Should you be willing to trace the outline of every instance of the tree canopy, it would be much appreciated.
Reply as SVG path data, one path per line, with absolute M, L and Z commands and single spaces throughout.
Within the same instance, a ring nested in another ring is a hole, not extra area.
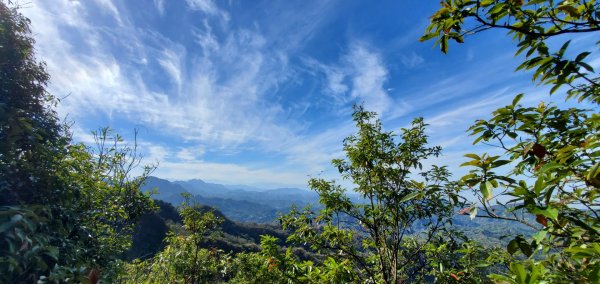
M 96 149 L 80 144 L 72 143 L 68 127 L 59 120 L 53 109 L 56 99 L 45 90 L 49 78 L 44 63 L 37 60 L 28 20 L 19 13 L 17 9 L 0 2 L 0 197 L 0 283 L 15 283 L 79 281 L 98 279 L 100 270 L 110 267 L 129 246 L 131 230 L 137 218 L 152 208 L 151 199 L 140 193 L 139 188 L 148 174 L 153 170 L 153 166 L 144 167 L 140 176 L 132 176 L 132 169 L 140 165 L 140 157 L 135 145 L 124 144 L 123 139 L 106 127 L 95 133 Z M 101 277 L 108 278 L 111 274 L 104 272 Z
M 345 260 L 360 281 L 380 281 L 384 283 L 398 283 L 421 277 L 430 269 L 428 260 L 424 258 L 426 244 L 452 242 L 453 233 L 445 228 L 453 214 L 453 205 L 458 199 L 446 168 L 437 166 L 423 171 L 422 160 L 439 155 L 440 147 L 427 147 L 427 137 L 424 133 L 425 125 L 422 119 L 415 119 L 411 127 L 403 130 L 397 143 L 393 133 L 383 131 L 381 123 L 373 112 L 368 112 L 358 105 L 353 115 L 358 133 L 345 139 L 344 148 L 347 158 L 334 160 L 333 164 L 345 179 L 349 179 L 356 187 L 351 189 L 360 194 L 362 200 L 352 202 L 341 187 L 330 181 L 314 178 L 309 181 L 309 186 L 319 193 L 323 208 L 318 214 L 307 208 L 300 212 L 294 210 L 282 219 L 283 227 L 295 231 L 288 240 L 299 243 L 308 243 L 313 249 L 335 255 L 338 262 Z
M 0 283 L 64 283 L 68 282 L 181 283 L 457 283 L 600 283 L 600 156 L 599 75 L 590 62 L 591 50 L 570 50 L 570 40 L 579 34 L 599 34 L 600 5 L 594 0 L 566 1 L 536 0 L 444 0 L 420 40 L 435 40 L 443 53 L 449 52 L 449 40 L 461 43 L 469 36 L 492 29 L 506 30 L 516 43 L 516 55 L 525 54 L 517 70 L 533 70 L 533 80 L 549 93 L 592 106 L 565 108 L 558 103 L 544 102 L 532 106 L 521 103 L 524 94 L 516 94 L 511 103 L 495 110 L 489 118 L 476 121 L 468 130 L 476 143 L 502 150 L 500 154 L 470 153 L 463 165 L 471 171 L 454 181 L 450 169 L 439 165 L 425 166 L 423 162 L 439 155 L 442 148 L 428 145 L 425 120 L 419 117 L 398 133 L 386 132 L 377 114 L 356 105 L 352 115 L 357 132 L 343 140 L 344 157 L 331 162 L 352 188 L 343 188 L 338 181 L 311 178 L 308 186 L 319 194 L 319 204 L 294 209 L 279 218 L 288 240 L 266 235 L 261 236 L 260 250 L 233 252 L 205 245 L 218 234 L 222 216 L 184 197 L 186 202 L 177 208 L 165 206 L 176 221 L 161 224 L 162 235 L 169 230 L 160 251 L 144 260 L 126 261 L 126 250 L 131 246 L 134 227 L 141 216 L 155 209 L 152 200 L 139 190 L 155 166 L 142 166 L 141 175 L 132 174 L 142 164 L 136 141 L 128 143 L 111 129 L 102 127 L 94 133 L 94 146 L 72 142 L 68 127 L 53 110 L 57 100 L 45 90 L 49 77 L 43 62 L 37 60 L 28 20 L 14 7 L 0 3 Z M 510 234 L 505 247 L 483 246 L 452 226 L 458 215 L 516 222 L 532 228 L 534 234 Z M 550 37 L 561 43 L 549 44 Z M 471 193 L 477 200 L 465 198 Z
M 562 44 L 550 45 L 547 40 L 560 35 L 573 36 L 584 33 L 599 34 L 600 5 L 595 1 L 491 1 L 477 1 L 449 0 L 441 3 L 441 8 L 431 18 L 431 23 L 421 40 L 436 39 L 443 52 L 448 52 L 448 41 L 464 42 L 464 37 L 491 29 L 506 29 L 517 44 L 516 54 L 525 53 L 525 59 L 516 71 L 533 69 L 533 80 L 542 85 L 550 85 L 549 94 L 563 93 L 567 99 L 591 102 L 592 109 L 575 108 L 563 109 L 551 103 L 540 102 L 538 106 L 524 106 L 519 103 L 524 94 L 517 94 L 512 103 L 494 111 L 490 119 L 476 121 L 468 132 L 475 137 L 474 144 L 483 143 L 504 150 L 503 155 L 477 154 L 464 155 L 470 159 L 462 165 L 473 168 L 461 181 L 466 191 L 473 191 L 480 201 L 468 209 L 477 216 L 506 219 L 527 224 L 538 231 L 531 237 L 514 236 L 506 249 L 510 254 L 522 253 L 526 259 L 516 259 L 511 263 L 508 275 L 494 275 L 494 279 L 510 283 L 566 282 L 579 283 L 597 283 L 600 279 L 600 220 L 599 216 L 600 174 L 600 122 L 597 107 L 600 102 L 600 78 L 588 61 L 591 50 L 575 50 L 572 57 L 568 56 L 570 38 L 565 36 Z M 493 201 L 508 209 L 509 215 L 498 215 L 491 207 Z M 523 210 L 536 217 L 534 223 L 522 214 Z M 502 196 L 509 202 L 500 202 Z

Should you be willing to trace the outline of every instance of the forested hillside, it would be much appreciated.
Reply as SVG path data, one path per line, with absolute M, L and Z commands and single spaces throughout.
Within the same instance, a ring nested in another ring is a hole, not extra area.
M 157 253 L 164 249 L 164 241 L 169 231 L 174 230 L 182 230 L 183 221 L 177 210 L 173 205 L 159 200 L 154 201 L 158 207 L 157 211 L 148 213 L 140 217 L 133 232 L 131 248 L 125 253 L 128 260 L 151 258 Z M 238 253 L 243 252 L 259 252 L 260 236 L 267 235 L 273 236 L 280 240 L 285 240 L 287 234 L 274 226 L 251 223 L 239 223 L 230 220 L 220 212 L 212 207 L 202 206 L 197 209 L 201 212 L 212 212 L 216 217 L 220 219 L 220 223 L 212 237 L 201 244 L 203 248 L 216 248 L 228 252 Z
M 352 109 L 353 132 L 343 140 L 341 156 L 330 161 L 340 179 L 331 179 L 318 175 L 307 177 L 309 190 L 290 188 L 252 191 L 248 186 L 230 187 L 197 179 L 173 182 L 151 176 L 159 165 L 143 165 L 137 135 L 127 143 L 111 128 L 101 128 L 84 142 L 74 141 L 72 123 L 63 121 L 56 112 L 61 102 L 52 93 L 46 63 L 36 55 L 36 35 L 31 32 L 31 21 L 21 14 L 19 4 L 2 0 L 0 10 L 0 283 L 451 283 L 600 283 L 600 114 L 600 80 L 597 60 L 590 56 L 600 45 L 569 47 L 582 34 L 597 37 L 600 31 L 600 3 L 592 1 L 489 0 L 485 1 L 447 0 L 434 12 L 420 41 L 434 41 L 444 54 L 488 30 L 504 30 L 512 37 L 520 63 L 516 73 L 531 76 L 546 100 L 533 105 L 523 102 L 532 94 L 515 94 L 513 101 L 474 122 L 467 132 L 478 147 L 469 148 L 462 166 L 468 171 L 460 176 L 452 175 L 457 169 L 431 163 L 442 155 L 442 147 L 431 144 L 426 119 L 417 117 L 403 127 L 388 132 L 383 125 L 388 122 L 359 102 Z M 223 25 L 236 20 L 220 14 L 209 2 L 194 2 L 193 8 L 224 17 Z M 189 153 L 180 151 L 178 155 L 189 159 Z M 253 38 L 252 44 L 260 45 L 262 41 Z M 261 171 L 239 173 L 251 176 Z M 558 103 L 566 100 L 571 106 Z

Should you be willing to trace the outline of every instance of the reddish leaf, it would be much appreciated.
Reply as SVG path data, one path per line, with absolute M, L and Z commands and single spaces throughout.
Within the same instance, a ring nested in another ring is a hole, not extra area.
M 546 151 L 545 147 L 537 143 L 535 143 L 532 148 L 532 150 L 535 156 L 541 159 L 543 159 L 548 152 Z
M 536 221 L 546 227 L 547 227 L 547 218 L 544 216 L 539 214 L 537 215 L 536 216 Z

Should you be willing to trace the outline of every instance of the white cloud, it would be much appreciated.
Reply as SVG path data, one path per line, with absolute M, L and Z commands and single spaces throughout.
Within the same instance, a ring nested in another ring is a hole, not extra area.
M 209 14 L 216 14 L 220 11 L 219 10 L 215 3 L 210 0 L 186 0 L 187 3 L 190 8 L 195 10 L 199 10 L 205 12 Z
M 335 7 L 339 4 L 344 2 L 335 1 L 313 1 L 309 4 L 301 1 L 265 1 L 259 5 L 258 10 L 269 11 L 268 19 L 262 27 L 265 34 L 272 43 L 286 53 L 293 53 L 303 46 L 319 33 L 319 29 L 330 20 L 332 15 L 340 11 L 340 7 Z
M 360 43 L 356 43 L 351 46 L 350 53 L 345 58 L 345 63 L 351 67 L 352 86 L 351 95 L 353 98 L 357 98 L 364 101 L 366 108 L 382 115 L 390 106 L 391 100 L 385 90 L 384 85 L 388 78 L 388 72 L 380 55 L 376 52 L 370 49 L 365 45 Z
M 185 58 L 186 52 L 185 47 L 178 45 L 176 49 L 165 49 L 161 54 L 161 56 L 158 60 L 159 63 L 165 70 L 170 76 L 172 80 L 176 85 L 178 91 L 181 90 L 183 72 L 182 67 L 183 62 Z
M 117 8 L 112 1 L 113 0 L 94 0 L 101 8 L 111 14 L 119 24 L 122 24 L 122 22 L 120 14 Z
M 143 156 L 142 165 L 159 161 L 159 166 L 152 175 L 173 180 L 185 180 L 197 178 L 222 183 L 240 182 L 248 185 L 305 187 L 308 179 L 307 175 L 299 172 L 293 168 L 286 169 L 281 167 L 275 168 L 268 166 L 248 166 L 237 164 L 206 161 L 199 158 L 204 152 L 203 147 L 195 146 L 180 148 L 182 147 L 171 147 L 154 143 L 147 141 L 139 141 L 140 149 L 143 149 Z
M 408 55 L 402 55 L 401 57 L 401 61 L 407 68 L 411 69 L 416 67 L 424 63 L 424 58 L 420 56 L 414 52 L 412 52 Z
M 60 105 L 61 114 L 70 114 L 75 120 L 93 114 L 106 114 L 110 117 L 125 117 L 138 123 L 163 129 L 185 141 L 204 141 L 218 147 L 227 148 L 253 141 L 266 144 L 294 133 L 276 120 L 282 108 L 268 100 L 269 91 L 286 77 L 286 56 L 265 59 L 267 41 L 255 30 L 230 30 L 227 37 L 218 42 L 207 23 L 201 32 L 218 48 L 207 48 L 198 56 L 188 55 L 183 47 L 153 32 L 141 32 L 132 26 L 118 29 L 118 35 L 113 34 L 103 35 L 114 37 L 114 46 L 97 38 L 110 27 L 90 27 L 91 20 L 85 19 L 87 7 L 73 4 L 66 0 L 50 4 L 38 3 L 24 12 L 31 18 L 38 45 L 40 57 L 47 61 L 51 77 L 51 91 L 60 97 L 70 94 Z M 149 72 L 134 65 L 139 59 L 117 59 L 112 50 L 128 47 L 134 56 L 155 58 L 168 76 L 178 86 L 175 92 L 150 87 L 153 79 L 143 74 Z M 98 45 L 92 50 L 82 49 L 65 40 L 68 31 L 63 29 L 65 24 L 71 25 L 85 42 L 93 42 Z M 187 70 L 183 64 L 184 59 L 191 62 L 192 69 Z M 130 21 L 123 21 L 127 25 L 131 25 Z
M 193 31 L 194 37 L 195 35 L 196 42 L 202 49 L 204 55 L 208 55 L 218 50 L 220 45 L 215 35 L 213 34 L 212 29 L 206 18 L 203 22 L 203 29 L 194 29 Z
M 186 180 L 196 178 L 200 178 L 222 183 L 230 183 L 236 181 L 243 181 L 244 184 L 253 185 L 269 185 L 299 187 L 305 187 L 308 179 L 306 175 L 300 174 L 296 171 L 290 171 L 288 172 L 276 169 L 262 168 L 252 168 L 230 163 L 220 163 L 196 161 L 184 162 L 186 161 L 180 161 L 176 162 L 165 162 L 161 163 L 159 168 L 153 174 L 160 177 L 166 177 L 173 180 Z
M 220 9 L 219 8 L 212 0 L 186 0 L 187 4 L 190 9 L 200 11 L 205 13 L 209 15 L 220 16 L 223 20 L 228 21 L 229 19 L 229 14 L 224 11 Z
M 164 15 L 165 9 L 165 0 L 154 0 L 154 4 L 158 11 L 160 15 Z
M 162 164 L 162 162 L 166 160 L 170 155 L 170 153 L 169 149 L 163 146 L 154 144 L 152 143 L 145 142 L 141 142 L 140 145 L 144 150 L 145 154 L 143 158 L 144 163 L 151 163 L 158 162 Z
M 326 70 L 326 74 L 328 83 L 327 87 L 329 91 L 330 91 L 334 94 L 341 94 L 346 93 L 349 89 L 348 85 L 343 82 L 345 78 L 345 75 L 339 70 L 332 68 L 333 69 Z
M 83 143 L 89 145 L 93 145 L 95 142 L 94 134 L 89 130 L 85 130 L 81 128 L 78 124 L 74 123 L 69 129 L 72 135 L 73 140 L 78 142 L 79 143 Z
M 392 102 L 384 86 L 388 79 L 389 73 L 381 55 L 376 51 L 363 42 L 355 42 L 350 45 L 347 53 L 343 55 L 337 64 L 328 65 L 311 58 L 305 60 L 305 63 L 308 67 L 324 74 L 326 79 L 325 89 L 325 93 L 329 94 L 338 104 L 357 103 L 364 103 L 367 109 L 382 114 L 388 110 Z
M 289 79 L 288 52 L 298 47 L 317 28 L 313 21 L 297 35 L 285 37 L 284 28 L 270 32 L 268 37 L 259 27 L 242 29 L 226 28 L 223 38 L 215 35 L 214 23 L 207 19 L 192 33 L 201 51 L 195 54 L 161 35 L 134 27 L 124 14 L 117 30 L 112 26 L 96 26 L 86 13 L 89 7 L 65 0 L 51 3 L 40 2 L 25 12 L 30 16 L 40 52 L 40 56 L 46 60 L 52 77 L 51 89 L 54 94 L 71 94 L 61 105 L 61 114 L 71 113 L 75 120 L 104 114 L 115 119 L 123 118 L 173 136 L 172 140 L 204 145 L 213 152 L 232 153 L 252 147 L 256 150 L 269 153 L 276 152 L 285 158 L 281 165 L 249 165 L 203 161 L 204 148 L 159 145 L 147 142 L 139 145 L 145 150 L 145 162 L 160 162 L 156 175 L 173 179 L 201 178 L 224 182 L 238 181 L 242 183 L 275 183 L 296 186 L 304 186 L 308 175 L 331 169 L 330 159 L 342 157 L 342 140 L 354 130 L 347 116 L 347 126 L 324 130 L 318 134 L 300 135 L 293 122 L 287 121 L 282 106 L 271 93 L 281 82 Z M 364 43 L 354 43 L 335 66 L 327 70 L 328 86 L 332 93 L 346 96 L 345 101 L 354 99 L 364 101 L 368 108 L 381 112 L 389 107 L 389 99 L 384 88 L 388 73 L 380 54 Z M 153 78 L 173 80 L 177 86 L 176 90 L 155 88 Z M 204 1 L 197 7 L 207 14 L 223 15 L 213 3 Z M 95 48 L 87 50 L 68 40 L 70 33 L 77 33 L 84 43 Z M 89 142 L 89 135 L 79 134 L 75 137 Z M 126 50 L 127 54 L 117 54 L 113 50 Z M 151 77 L 146 76 L 146 72 L 159 73 Z M 148 70 L 152 64 L 163 67 Z M 155 2 L 159 11 L 162 4 Z
M 192 148 L 182 148 L 177 152 L 176 157 L 181 160 L 188 161 L 192 161 L 196 160 L 204 154 L 205 150 L 203 147 L 194 147 Z
M 28 11 L 40 50 L 39 55 L 47 61 L 51 77 L 51 91 L 55 94 L 70 94 L 60 105 L 60 115 L 68 114 L 76 120 L 105 114 L 114 121 L 124 118 L 137 124 L 171 136 L 174 141 L 206 145 L 202 147 L 186 147 L 149 144 L 140 145 L 145 151 L 144 162 L 161 162 L 155 174 L 172 179 L 203 178 L 222 182 L 235 180 L 241 183 L 274 183 L 301 186 L 305 185 L 307 174 L 315 174 L 329 167 L 330 160 L 338 156 L 342 140 L 347 134 L 328 132 L 315 137 L 298 135 L 299 125 L 281 118 L 286 112 L 271 94 L 279 83 L 290 78 L 287 51 L 291 45 L 274 46 L 258 29 L 228 29 L 225 37 L 220 38 L 215 35 L 210 21 L 206 20 L 202 26 L 195 27 L 193 33 L 201 51 L 193 54 L 177 43 L 150 31 L 143 31 L 131 26 L 127 18 L 123 18 L 123 27 L 113 31 L 108 27 L 96 27 L 92 21 L 85 18 L 88 6 L 74 5 L 66 0 L 57 2 L 55 6 L 41 2 Z M 281 166 L 266 165 L 260 166 L 225 164 L 202 160 L 205 149 L 224 155 L 249 149 L 269 153 L 278 153 L 286 159 Z M 66 40 L 65 24 L 72 26 L 85 42 L 94 42 L 94 50 L 80 49 L 73 43 Z M 171 80 L 178 88 L 166 89 L 152 88 L 153 83 L 145 74 L 153 63 L 163 69 L 152 69 L 159 79 Z M 127 48 L 129 58 L 119 60 L 113 50 Z M 83 135 L 86 131 L 79 131 L 76 140 L 89 141 L 89 135 Z M 111 32 L 112 41 L 101 40 L 107 31 Z
M 499 106 L 506 102 L 512 95 L 507 87 L 503 89 L 489 94 L 482 99 L 481 99 L 469 104 L 452 109 L 438 114 L 433 117 L 426 120 L 426 122 L 430 125 L 432 130 L 449 130 L 448 127 L 453 126 L 456 128 L 460 125 L 465 126 L 463 129 L 455 129 L 459 131 L 463 131 L 467 129 L 467 125 L 488 115 L 494 108 Z
M 286 161 L 289 165 L 303 166 L 307 168 L 307 173 L 315 174 L 330 168 L 330 163 L 332 159 L 344 157 L 343 148 L 343 140 L 356 131 L 352 122 L 349 117 L 346 122 L 341 124 L 334 128 L 326 130 L 315 135 L 307 136 L 302 136 L 294 138 L 288 145 L 285 145 Z

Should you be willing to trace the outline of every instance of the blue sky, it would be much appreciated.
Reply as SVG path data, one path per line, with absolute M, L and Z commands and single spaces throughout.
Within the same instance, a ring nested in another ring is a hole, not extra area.
M 197 178 L 227 184 L 244 184 L 267 187 L 284 186 L 305 187 L 308 176 L 337 177 L 329 164 L 331 159 L 343 157 L 342 140 L 354 131 L 351 115 L 353 103 L 363 102 L 367 109 L 378 112 L 387 130 L 396 131 L 407 126 L 414 117 L 423 116 L 429 125 L 430 142 L 444 147 L 444 156 L 427 163 L 447 164 L 457 175 L 466 171 L 457 167 L 464 153 L 476 151 L 465 131 L 474 120 L 488 117 L 491 111 L 511 101 L 517 93 L 526 92 L 525 103 L 534 104 L 547 99 L 546 88 L 535 87 L 527 73 L 513 73 L 521 58 L 514 58 L 515 45 L 503 31 L 491 31 L 468 38 L 465 44 L 451 45 L 449 55 L 444 55 L 430 42 L 421 43 L 417 41 L 427 25 L 428 17 L 437 9 L 438 1 L 280 1 L 153 0 L 139 1 L 95 0 L 83 1 L 63 0 L 43 1 L 28 3 L 21 11 L 31 19 L 39 57 L 46 62 L 51 76 L 50 91 L 62 100 L 58 107 L 59 115 L 75 122 L 73 129 L 75 141 L 91 142 L 90 131 L 108 125 L 131 141 L 134 128 L 140 129 L 138 140 L 147 163 L 161 162 L 154 175 L 172 180 Z M 573 37 L 573 49 L 593 48 L 593 36 Z M 600 64 L 598 50 L 593 50 L 591 63 L 596 69 Z M 563 98 L 555 95 L 554 100 L 562 102 Z

